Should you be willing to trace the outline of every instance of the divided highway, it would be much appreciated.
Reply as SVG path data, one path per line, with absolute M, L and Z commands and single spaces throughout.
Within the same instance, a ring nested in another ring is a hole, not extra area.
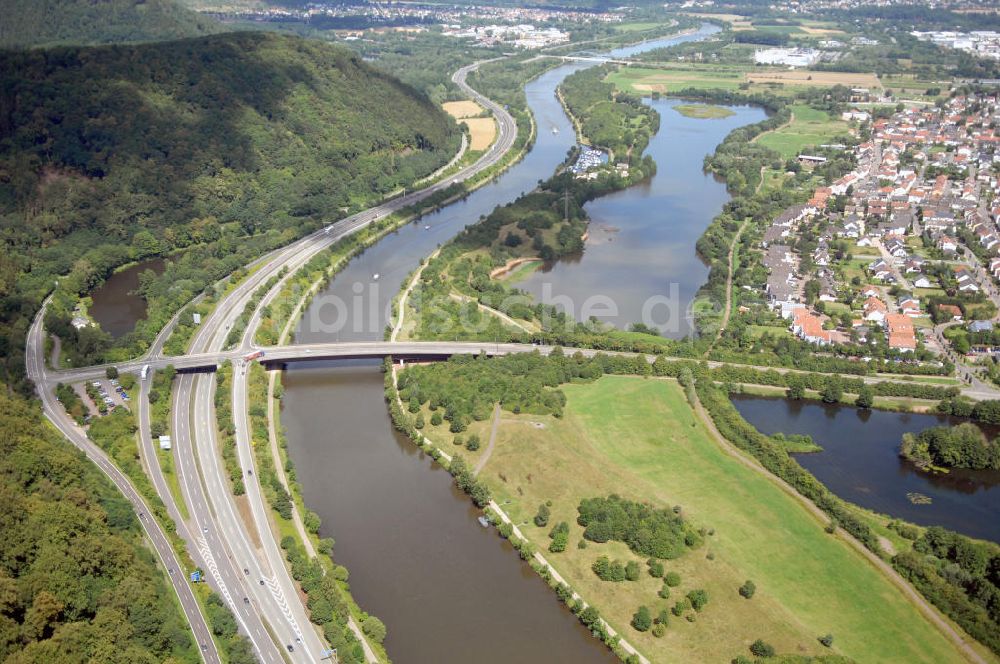
M 183 374 L 177 377 L 173 397 L 172 428 L 176 469 L 190 518 L 184 521 L 162 474 L 149 429 L 148 380 L 140 387 L 137 408 L 141 425 L 140 450 L 155 487 L 195 558 L 210 577 L 210 581 L 233 611 L 243 632 L 249 637 L 259 660 L 271 664 L 287 661 L 316 663 L 327 657 L 322 640 L 310 621 L 268 523 L 268 511 L 253 469 L 245 397 L 245 382 L 233 391 L 239 461 L 244 474 L 251 524 L 245 524 L 232 493 L 219 451 L 214 406 L 215 376 Z M 290 274 L 342 238 L 453 185 L 466 180 L 497 164 L 515 144 L 517 125 L 507 110 L 470 88 L 464 80 L 480 63 L 458 69 L 452 79 L 467 95 L 494 113 L 498 123 L 497 140 L 476 162 L 427 187 L 403 195 L 339 221 L 268 254 L 250 264 L 257 269 L 223 298 L 199 328 L 185 357 L 163 358 L 162 348 L 178 318 L 174 317 L 142 358 L 116 365 L 120 371 L 137 373 L 148 364 L 152 372 L 174 363 L 179 369 L 191 365 L 188 356 L 237 359 L 243 351 L 223 352 L 228 334 L 257 289 L 286 268 Z M 34 381 L 47 417 L 109 477 L 129 499 L 164 565 L 171 571 L 170 578 L 207 663 L 221 662 L 209 629 L 166 536 L 139 495 L 126 478 L 70 419 L 54 396 L 55 383 L 83 381 L 104 375 L 105 365 L 67 371 L 46 371 L 44 353 L 44 303 L 29 333 L 26 355 L 29 377 Z M 259 317 L 259 308 L 244 338 L 251 339 Z

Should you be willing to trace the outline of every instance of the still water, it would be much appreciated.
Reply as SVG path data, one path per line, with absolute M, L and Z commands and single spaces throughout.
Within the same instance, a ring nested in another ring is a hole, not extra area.
M 450 477 L 393 430 L 383 400 L 383 377 L 376 362 L 298 365 L 285 372 L 282 419 L 288 435 L 289 450 L 307 504 L 323 518 L 322 535 L 336 538 L 335 557 L 351 571 L 351 590 L 363 608 L 382 618 L 388 627 L 386 646 L 393 660 L 403 663 L 612 662 L 615 658 L 578 623 L 545 585 L 493 531 L 481 528 L 470 500 L 456 491 Z M 389 317 L 389 304 L 408 273 L 439 245 L 498 205 L 509 202 L 551 174 L 574 142 L 573 130 L 553 92 L 563 77 L 589 64 L 573 63 L 547 72 L 526 86 L 527 99 L 540 129 L 534 147 L 523 160 L 495 182 L 393 234 L 353 260 L 311 304 L 295 332 L 296 341 L 381 339 Z M 696 34 L 612 52 L 618 56 L 702 37 L 717 30 L 710 26 Z M 351 316 L 346 327 L 335 324 L 331 300 L 347 303 Z
M 147 307 L 146 301 L 135 292 L 139 285 L 139 275 L 147 269 L 157 274 L 162 273 L 165 267 L 164 259 L 158 258 L 136 264 L 113 274 L 98 288 L 91 293 L 92 303 L 89 312 L 102 329 L 116 339 L 134 330 L 136 323 L 145 318 Z
M 953 470 L 946 474 L 925 473 L 897 455 L 902 434 L 944 424 L 956 425 L 963 420 L 930 414 L 913 414 L 882 411 L 864 411 L 847 406 L 827 405 L 816 402 L 734 395 L 733 402 L 743 417 L 763 433 L 809 434 L 825 450 L 821 453 L 796 455 L 796 460 L 838 496 L 864 507 L 925 526 L 938 525 L 972 536 L 1000 542 L 1000 471 Z M 910 500 L 914 493 L 931 498 L 931 504 L 915 504 Z M 988 431 L 988 435 L 995 436 L 997 431 Z

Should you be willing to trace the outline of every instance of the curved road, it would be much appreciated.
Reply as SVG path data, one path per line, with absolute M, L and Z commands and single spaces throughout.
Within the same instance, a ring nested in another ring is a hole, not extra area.
M 308 619 L 280 552 L 269 531 L 258 532 L 263 549 L 252 547 L 236 509 L 217 450 L 214 405 L 214 377 L 182 375 L 178 378 L 174 396 L 173 423 L 179 479 L 196 531 L 192 554 L 200 557 L 221 595 L 226 599 L 262 661 L 275 663 L 291 657 L 295 661 L 317 662 L 322 656 L 322 643 Z M 513 146 L 518 131 L 514 119 L 504 108 L 467 86 L 465 78 L 480 62 L 458 69 L 452 80 L 470 97 L 494 113 L 498 123 L 497 141 L 472 165 L 466 166 L 447 178 L 334 223 L 283 248 L 270 252 L 252 264 L 260 267 L 223 298 L 197 332 L 189 350 L 195 353 L 220 353 L 229 332 L 256 290 L 286 268 L 289 274 L 340 239 L 447 188 L 468 179 L 497 164 Z M 70 419 L 53 395 L 55 380 L 82 380 L 92 375 L 103 375 L 105 366 L 67 372 L 47 372 L 44 363 L 44 304 L 33 323 L 26 349 L 29 377 L 35 382 L 47 417 L 111 477 L 133 504 L 165 565 L 174 571 L 172 581 L 186 615 L 200 643 L 206 646 L 205 661 L 220 661 L 215 646 L 186 579 L 178 579 L 180 567 L 165 536 L 130 483 Z M 155 486 L 175 519 L 180 516 L 160 471 L 147 426 L 140 445 Z M 174 317 L 144 356 L 121 365 L 123 370 L 137 372 L 148 363 L 153 371 L 172 363 L 162 356 L 162 348 L 178 316 Z M 258 483 L 248 474 L 245 478 L 255 523 L 266 521 Z M 253 470 L 248 445 L 240 445 L 240 462 L 245 471 Z M 192 530 L 178 520 L 178 528 L 190 543 Z M 139 404 L 140 421 L 149 424 L 146 404 Z M 173 363 L 183 367 L 184 358 L 178 358 Z M 142 386 L 141 395 L 148 395 L 148 386 Z
M 222 662 L 204 616 L 166 534 L 151 513 L 149 507 L 127 477 L 108 458 L 105 454 L 68 415 L 54 395 L 54 385 L 48 380 L 44 354 L 45 341 L 42 322 L 45 309 L 44 304 L 33 322 L 26 344 L 26 367 L 28 376 L 35 383 L 46 416 L 72 444 L 82 451 L 115 485 L 131 504 L 141 525 L 161 562 L 168 572 L 168 578 L 190 625 L 204 661 L 213 664 Z

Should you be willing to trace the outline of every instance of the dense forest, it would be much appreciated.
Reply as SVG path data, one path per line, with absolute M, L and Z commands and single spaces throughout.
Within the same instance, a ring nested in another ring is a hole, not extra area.
M 0 290 L 3 336 L 0 341 L 9 383 L 20 379 L 20 351 L 28 318 L 58 277 L 64 297 L 55 301 L 54 322 L 66 331 L 76 294 L 90 290 L 120 264 L 188 248 L 161 277 L 145 279 L 140 288 L 151 303 L 149 328 L 119 342 L 134 354 L 182 302 L 261 252 L 362 207 L 444 164 L 456 150 L 461 136 L 455 124 L 422 94 L 364 63 L 350 51 L 323 43 L 269 33 L 234 33 L 148 45 L 0 52 L 0 85 L 6 92 L 0 105 L 0 224 L 7 251 L 0 255 Z M 108 340 L 84 339 L 96 357 Z
M 172 0 L 0 0 L 0 47 L 11 48 L 76 44 L 98 44 L 165 40 L 204 35 L 221 31 L 223 27 L 214 21 L 182 7 Z
M 3 537 L 0 546 L 0 660 L 7 662 L 119 662 L 128 664 L 165 661 L 188 662 L 200 661 L 186 624 L 150 550 L 144 544 L 142 532 L 129 504 L 101 473 L 50 428 L 41 423 L 37 408 L 0 388 L 0 495 Z

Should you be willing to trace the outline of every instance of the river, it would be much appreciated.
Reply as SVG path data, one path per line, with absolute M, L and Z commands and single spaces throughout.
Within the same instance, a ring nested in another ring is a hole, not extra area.
M 457 492 L 449 475 L 393 430 L 383 400 L 383 377 L 376 362 L 316 363 L 292 368 L 285 372 L 282 420 L 306 504 L 323 518 L 322 535 L 336 538 L 335 557 L 351 571 L 351 590 L 362 607 L 383 619 L 389 631 L 385 644 L 391 658 L 402 663 L 476 662 L 482 664 L 517 662 L 611 662 L 615 659 L 557 600 L 554 594 L 494 531 L 481 528 L 470 500 Z M 474 191 L 470 196 L 393 233 L 351 262 L 308 307 L 294 335 L 297 342 L 382 338 L 391 301 L 408 273 L 425 257 L 467 225 L 535 186 L 561 163 L 575 139 L 572 128 L 553 92 L 566 75 L 590 65 L 574 62 L 545 73 L 526 86 L 527 98 L 539 129 L 535 145 L 523 160 L 494 182 Z M 710 26 L 697 33 L 611 52 L 616 57 L 698 38 L 717 30 Z M 338 312 L 349 312 L 345 324 Z
M 838 496 L 861 506 L 922 525 L 938 525 L 972 536 L 1000 542 L 1000 471 L 953 470 L 946 474 L 925 473 L 897 455 L 902 433 L 919 431 L 933 426 L 960 423 L 962 419 L 930 414 L 916 414 L 881 411 L 863 411 L 849 406 L 827 405 L 818 402 L 735 395 L 732 401 L 743 417 L 763 433 L 809 434 L 824 452 L 797 455 L 795 459 Z M 915 493 L 931 498 L 931 504 L 916 504 L 910 500 Z M 998 431 L 990 430 L 987 435 L 996 436 Z
M 587 243 L 583 252 L 548 264 L 517 285 L 541 301 L 555 303 L 579 320 L 589 318 L 589 312 L 601 311 L 597 318 L 621 328 L 640 321 L 659 329 L 665 336 L 682 337 L 691 332 L 690 305 L 700 287 L 707 281 L 708 267 L 693 251 L 696 242 L 729 198 L 724 184 L 703 170 L 703 161 L 734 128 L 765 120 L 764 110 L 749 106 L 727 107 L 733 114 L 721 119 L 698 119 L 684 116 L 673 108 L 684 102 L 667 98 L 645 101 L 660 113 L 660 129 L 645 150 L 658 164 L 657 174 L 648 182 L 598 199 L 584 206 L 590 218 Z

